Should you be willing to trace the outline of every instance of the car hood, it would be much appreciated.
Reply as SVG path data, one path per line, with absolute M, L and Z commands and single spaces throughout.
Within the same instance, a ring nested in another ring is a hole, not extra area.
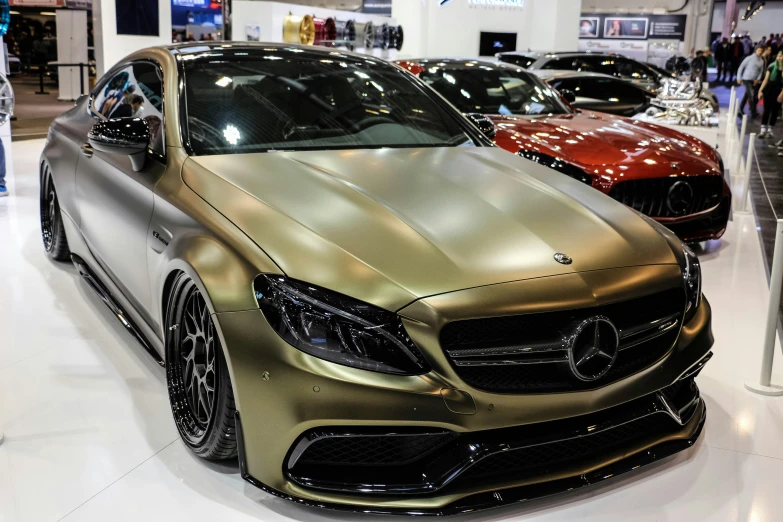
M 496 148 L 417 148 L 265 153 L 190 157 L 182 168 L 185 183 L 250 237 L 290 277 L 334 290 L 394 311 L 420 297 L 498 283 L 570 273 L 640 265 L 677 263 L 669 244 L 636 213 L 595 190 L 551 170 Z M 554 253 L 566 253 L 574 263 L 566 265 L 555 262 Z
M 599 113 L 585 111 L 580 113 L 539 117 L 490 115 L 498 128 L 500 136 L 495 137 L 498 145 L 508 150 L 516 152 L 522 148 L 533 149 L 537 147 L 543 151 L 587 169 L 592 167 L 614 165 L 632 165 L 650 172 L 660 171 L 667 176 L 674 173 L 695 174 L 720 174 L 716 153 L 712 147 L 697 139 L 671 129 L 626 118 Z M 678 165 L 678 170 L 673 172 L 670 166 L 674 163 Z

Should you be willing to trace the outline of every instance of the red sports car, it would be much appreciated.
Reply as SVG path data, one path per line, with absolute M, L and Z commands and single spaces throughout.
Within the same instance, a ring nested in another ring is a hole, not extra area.
M 481 114 L 495 123 L 487 129 L 499 146 L 526 158 L 549 166 L 597 189 L 666 225 L 685 241 L 694 242 L 720 238 L 724 233 L 730 214 L 731 194 L 723 174 L 723 163 L 717 151 L 702 141 L 672 129 L 626 118 L 601 113 L 575 110 L 566 99 L 573 93 L 559 93 L 535 76 L 516 66 L 476 60 L 438 59 L 397 61 L 397 64 L 419 77 L 464 113 L 481 123 Z

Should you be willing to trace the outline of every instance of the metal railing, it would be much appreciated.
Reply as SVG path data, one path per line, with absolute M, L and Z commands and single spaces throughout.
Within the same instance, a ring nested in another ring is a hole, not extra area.
M 55 65 L 58 69 L 58 76 L 59 74 L 59 68 L 66 67 L 72 68 L 79 67 L 80 91 L 81 94 L 85 94 L 85 88 L 84 69 L 89 67 L 89 63 L 59 63 Z M 39 90 L 34 94 L 45 95 L 50 93 L 45 91 L 44 82 L 44 76 L 48 69 L 48 65 L 38 64 L 39 80 Z

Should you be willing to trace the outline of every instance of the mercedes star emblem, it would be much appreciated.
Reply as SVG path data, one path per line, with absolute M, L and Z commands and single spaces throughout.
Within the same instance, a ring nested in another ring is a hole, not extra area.
M 681 180 L 673 184 L 668 191 L 667 201 L 667 206 L 672 213 L 677 216 L 684 215 L 688 210 L 694 198 L 694 191 L 690 184 L 687 181 Z
M 559 263 L 565 265 L 569 265 L 573 262 L 572 258 L 571 258 L 565 254 L 561 253 L 557 253 L 554 255 L 554 259 Z
M 678 170 L 678 163 L 676 162 L 671 162 L 670 165 L 673 170 Z
M 608 318 L 603 316 L 596 316 L 580 322 L 568 340 L 568 359 L 571 370 L 575 377 L 583 381 L 594 381 L 605 375 L 612 367 L 616 359 L 619 349 L 619 332 Z

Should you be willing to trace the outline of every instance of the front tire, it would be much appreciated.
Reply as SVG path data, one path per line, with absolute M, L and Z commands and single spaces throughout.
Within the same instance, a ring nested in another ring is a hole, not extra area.
M 47 163 L 43 163 L 41 167 L 40 190 L 40 216 L 41 230 L 44 247 L 48 256 L 56 261 L 66 261 L 70 259 L 70 254 L 58 198 L 55 188 L 51 169 Z
M 231 459 L 237 455 L 234 396 L 229 374 L 218 335 L 207 304 L 194 282 L 184 274 L 180 274 L 173 284 L 166 315 L 166 371 L 170 402 L 175 423 L 182 439 L 196 455 L 209 460 Z

